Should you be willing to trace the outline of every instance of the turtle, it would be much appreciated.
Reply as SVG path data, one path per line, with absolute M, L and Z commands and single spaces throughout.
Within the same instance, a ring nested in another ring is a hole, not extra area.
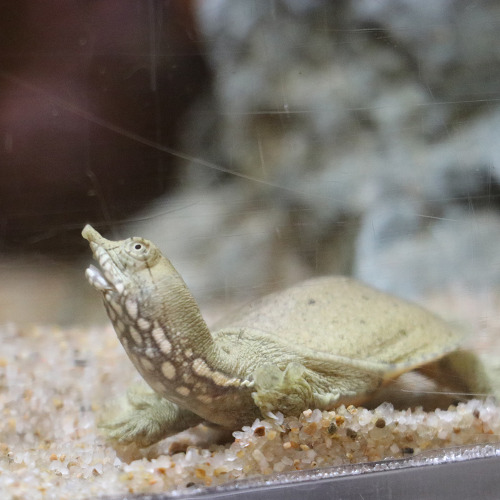
M 404 379 L 405 374 L 416 373 L 445 387 L 465 392 L 487 394 L 490 390 L 488 379 L 479 360 L 472 352 L 459 348 L 464 338 L 460 330 L 420 306 L 384 292 L 346 276 L 329 276 L 312 278 L 249 303 L 211 332 L 202 316 L 198 305 L 182 278 L 171 263 L 151 241 L 137 236 L 115 242 L 105 238 L 87 224 L 81 234 L 89 243 L 98 267 L 91 265 L 86 269 L 86 276 L 91 285 L 102 293 L 105 308 L 124 350 L 146 383 L 144 390 L 129 389 L 126 405 L 119 414 L 101 424 L 109 439 L 124 445 L 135 443 L 139 448 L 149 446 L 164 438 L 201 423 L 231 430 L 236 430 L 270 414 L 297 415 L 308 409 L 332 410 L 342 404 L 361 404 L 388 396 L 388 388 L 401 386 L 390 382 Z

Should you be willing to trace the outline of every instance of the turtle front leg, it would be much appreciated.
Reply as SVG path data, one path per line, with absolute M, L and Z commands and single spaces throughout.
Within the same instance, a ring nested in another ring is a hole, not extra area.
M 290 362 L 282 372 L 276 365 L 266 364 L 258 367 L 253 374 L 255 392 L 252 393 L 253 400 L 264 416 L 269 411 L 273 412 L 279 411 L 286 415 L 298 415 L 303 411 L 310 408 L 330 409 L 339 398 L 339 392 L 330 389 L 325 392 L 322 387 L 328 385 L 319 380 L 319 376 L 299 363 Z
M 136 384 L 129 389 L 126 396 L 119 401 L 118 405 L 104 414 L 99 424 L 107 438 L 122 445 L 135 444 L 140 448 L 149 446 L 171 435 L 201 423 L 203 419 L 190 411 L 182 408 L 157 394 L 144 384 Z

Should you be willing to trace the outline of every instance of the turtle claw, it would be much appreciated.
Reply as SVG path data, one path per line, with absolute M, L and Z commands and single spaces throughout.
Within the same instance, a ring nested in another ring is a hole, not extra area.
M 165 435 L 164 423 L 158 420 L 158 413 L 157 408 L 160 403 L 161 398 L 154 393 L 142 392 L 133 388 L 128 391 L 126 397 L 122 398 L 111 408 L 105 413 L 99 423 L 99 427 L 109 440 L 113 441 L 121 445 L 128 445 L 134 443 L 141 448 L 149 446 L 162 439 Z
M 252 393 L 253 400 L 264 416 L 268 411 L 273 412 L 279 411 L 287 415 L 298 415 L 304 410 L 310 407 L 314 399 L 313 393 L 310 385 L 304 376 L 307 370 L 304 366 L 298 363 L 293 362 L 288 364 L 283 372 L 276 365 L 268 364 L 263 365 L 257 368 L 253 375 L 256 391 Z
M 126 397 L 120 399 L 116 405 L 105 413 L 99 425 L 108 439 L 120 445 L 129 445 L 133 443 L 140 448 L 148 447 L 165 438 L 199 423 L 203 420 L 200 417 L 187 410 L 182 409 L 173 403 L 155 393 L 148 388 L 142 386 L 132 386 L 127 393 Z

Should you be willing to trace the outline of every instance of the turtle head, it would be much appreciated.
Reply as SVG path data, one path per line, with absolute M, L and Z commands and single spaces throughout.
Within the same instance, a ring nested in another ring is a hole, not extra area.
M 189 367 L 188 361 L 191 356 L 200 363 L 211 355 L 213 340 L 194 298 L 171 263 L 151 241 L 138 237 L 115 241 L 107 240 L 88 224 L 82 231 L 82 235 L 89 243 L 98 266 L 90 265 L 86 271 L 86 276 L 91 285 L 102 293 L 106 310 L 120 341 L 134 365 L 154 390 L 170 397 L 175 402 L 184 401 L 191 392 L 189 388 L 183 386 L 183 392 L 176 392 L 176 377 L 184 374 L 188 382 L 194 376 Z
M 91 286 L 104 293 L 113 293 L 129 295 L 133 293 L 134 289 L 142 289 L 148 283 L 154 280 L 155 268 L 163 259 L 159 250 L 151 241 L 138 237 L 134 237 L 118 241 L 110 241 L 103 237 L 91 225 L 86 225 L 82 232 L 82 236 L 89 241 L 95 260 L 98 262 L 100 269 L 91 264 L 86 271 L 86 276 Z

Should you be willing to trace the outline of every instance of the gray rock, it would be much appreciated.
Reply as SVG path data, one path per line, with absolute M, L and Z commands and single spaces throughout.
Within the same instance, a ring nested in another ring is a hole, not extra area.
M 464 288 L 470 293 L 498 287 L 500 279 L 500 217 L 487 213 L 474 214 L 462 209 L 449 210 L 432 224 L 427 225 L 423 223 L 419 231 L 411 231 L 418 222 L 414 214 L 405 213 L 404 209 L 398 213 L 396 207 L 387 206 L 371 213 L 366 217 L 360 235 L 357 259 L 356 276 L 384 290 L 393 291 L 409 299 L 414 299 L 450 288 Z M 390 224 L 390 236 L 386 241 L 381 238 L 383 231 L 377 234 L 378 240 L 370 237 L 374 227 L 388 229 L 389 222 L 395 222 L 399 227 L 399 238 L 397 226 Z M 410 218 L 410 224 L 405 224 L 405 217 Z
M 499 15 L 500 4 L 492 1 L 471 4 L 462 0 L 415 2 L 407 0 L 308 2 L 285 0 L 199 0 L 198 17 L 215 80 L 213 92 L 193 110 L 186 124 L 186 151 L 212 165 L 194 160 L 187 167 L 184 190 L 160 210 L 174 210 L 147 223 L 146 232 L 153 240 L 175 234 L 162 245 L 200 295 L 203 291 L 233 295 L 240 290 L 261 291 L 263 287 L 282 285 L 308 275 L 331 273 L 352 273 L 381 287 L 413 298 L 460 282 L 471 289 L 500 286 L 498 253 L 500 176 L 500 108 L 492 97 L 496 95 L 500 61 L 495 22 Z
M 138 222 L 128 225 L 123 235 L 138 234 L 154 241 L 172 262 L 193 292 L 202 302 L 223 297 L 229 300 L 241 300 L 265 292 L 278 286 L 285 286 L 308 275 L 302 270 L 300 260 L 293 256 L 286 242 L 287 213 L 276 208 L 261 206 L 257 200 L 242 195 L 240 186 L 233 184 L 203 192 L 195 191 L 185 191 L 169 199 L 167 204 L 159 202 L 137 218 Z M 280 233 L 280 226 L 286 229 Z
M 498 42 L 498 18 L 500 14 L 500 4 L 494 0 L 472 3 L 466 0 L 441 0 L 417 2 L 410 0 L 362 0 L 350 2 L 354 20 L 381 30 L 398 51 L 405 53 L 415 72 L 415 76 L 423 86 L 428 86 L 430 97 L 444 98 L 456 101 L 445 104 L 458 108 L 468 107 L 465 99 L 476 101 L 487 100 L 498 93 L 498 80 L 500 76 L 500 48 Z

